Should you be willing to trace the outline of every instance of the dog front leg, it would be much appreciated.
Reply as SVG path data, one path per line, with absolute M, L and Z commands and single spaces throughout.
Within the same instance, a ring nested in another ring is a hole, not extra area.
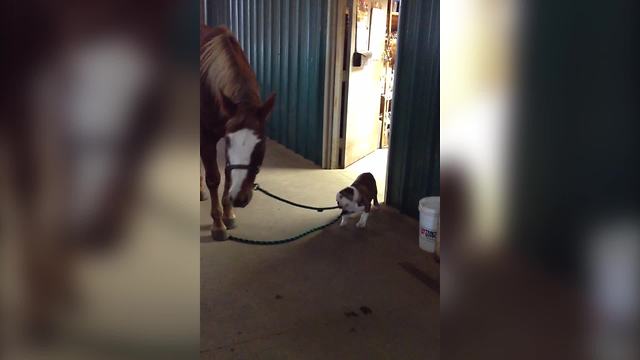
M 361 228 L 365 228 L 366 226 L 367 220 L 369 215 L 369 211 L 367 210 L 361 214 L 359 221 L 356 223 L 356 227 Z
M 347 220 L 349 216 L 349 214 L 343 214 L 341 217 L 340 227 L 341 226 L 343 226 L 347 224 Z

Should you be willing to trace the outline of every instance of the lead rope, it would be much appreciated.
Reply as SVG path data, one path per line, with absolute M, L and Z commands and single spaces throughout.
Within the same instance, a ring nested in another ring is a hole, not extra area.
M 308 230 L 298 235 L 280 240 L 266 241 L 245 239 L 231 235 L 229 236 L 229 240 L 235 241 L 241 243 L 253 245 L 278 245 L 291 242 L 299 239 L 309 234 L 325 228 L 337 222 L 340 218 L 342 214 L 341 214 L 336 218 L 328 223 Z M 261 188 L 258 183 L 254 185 L 254 190 L 259 191 L 270 197 L 293 206 L 311 210 L 315 210 L 319 212 L 326 210 L 338 209 L 338 206 L 330 207 L 314 207 L 296 203 L 285 199 L 269 192 Z
M 276 195 L 275 195 L 260 187 L 259 184 L 254 184 L 254 189 L 282 202 L 298 207 L 311 210 L 315 210 L 319 212 L 323 212 L 325 210 L 329 210 L 336 209 L 340 208 L 338 206 L 328 207 L 314 207 L 296 203 L 285 199 Z

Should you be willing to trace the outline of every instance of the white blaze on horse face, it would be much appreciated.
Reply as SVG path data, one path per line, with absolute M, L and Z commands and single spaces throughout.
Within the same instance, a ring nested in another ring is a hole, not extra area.
M 252 129 L 242 129 L 227 135 L 229 143 L 227 150 L 227 155 L 229 163 L 233 165 L 250 165 L 251 157 L 256 145 L 261 141 Z M 231 185 L 229 193 L 232 199 L 237 196 L 247 175 L 247 169 L 233 169 L 231 172 Z

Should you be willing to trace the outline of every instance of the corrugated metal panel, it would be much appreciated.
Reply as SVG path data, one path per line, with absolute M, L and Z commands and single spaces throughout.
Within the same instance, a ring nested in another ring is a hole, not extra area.
M 225 25 L 231 29 L 237 37 L 258 77 L 263 99 L 273 92 L 277 93 L 277 103 L 268 126 L 268 136 L 319 165 L 322 161 L 323 131 L 323 109 L 326 19 L 328 2 L 312 0 L 207 0 L 207 18 L 209 26 Z
M 440 144 L 439 139 L 440 130 L 439 121 L 439 89 L 440 85 L 439 68 L 439 0 L 403 0 L 400 15 L 397 72 L 395 80 L 387 191 L 387 203 L 414 217 L 418 215 L 418 200 L 425 196 L 438 195 L 440 190 L 439 153 Z

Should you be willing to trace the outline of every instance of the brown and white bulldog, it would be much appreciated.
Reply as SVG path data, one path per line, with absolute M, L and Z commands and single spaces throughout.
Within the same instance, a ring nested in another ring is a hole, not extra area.
M 371 201 L 377 208 L 379 205 L 377 198 L 377 188 L 375 179 L 371 173 L 364 173 L 359 175 L 352 185 L 339 191 L 336 196 L 337 205 L 342 209 L 342 217 L 340 226 L 344 226 L 349 216 L 361 214 L 359 221 L 355 225 L 363 229 L 366 225 L 369 213 L 371 209 Z

